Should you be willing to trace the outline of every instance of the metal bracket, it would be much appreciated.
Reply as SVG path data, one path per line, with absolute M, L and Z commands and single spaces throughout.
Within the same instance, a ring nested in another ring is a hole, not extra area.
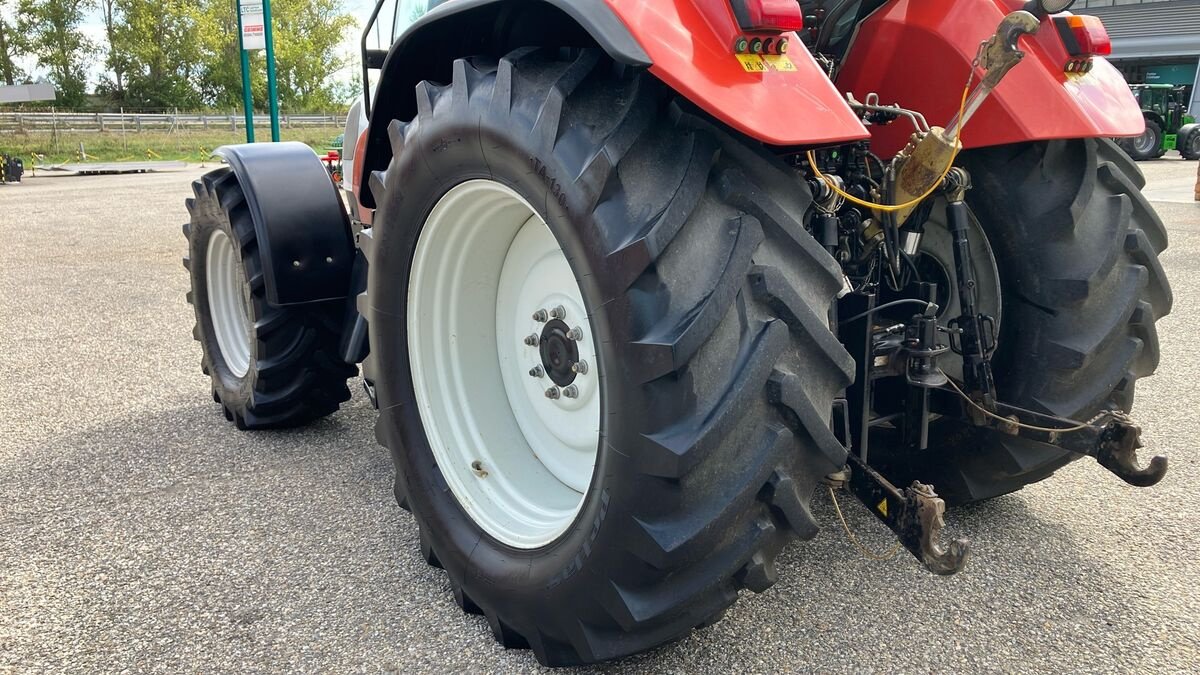
M 1141 446 L 1141 428 L 1123 411 L 1107 411 L 1084 423 L 1035 412 L 999 402 L 996 407 L 998 415 L 1012 420 L 1008 424 L 993 418 L 987 418 L 987 426 L 992 432 L 1018 436 L 1057 447 L 1078 454 L 1093 457 L 1103 466 L 1129 484 L 1138 487 L 1148 487 L 1156 484 L 1164 477 L 1169 465 L 1166 456 L 1154 456 L 1146 467 L 1139 466 L 1137 451 Z
M 960 538 L 951 540 L 946 547 L 941 542 L 941 532 L 944 527 L 945 504 L 931 486 L 916 482 L 902 491 L 852 453 L 848 457 L 851 467 L 849 489 L 880 520 L 894 532 L 903 546 L 929 571 L 938 575 L 953 575 L 963 568 L 969 552 L 968 540 Z

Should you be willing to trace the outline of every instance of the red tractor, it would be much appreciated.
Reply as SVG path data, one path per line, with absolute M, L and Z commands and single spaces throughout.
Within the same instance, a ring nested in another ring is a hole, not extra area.
M 400 25 L 389 50 L 363 50 L 376 85 L 347 134 L 348 206 L 311 150 L 290 144 L 225 147 L 226 166 L 195 182 L 187 227 L 196 331 L 215 402 L 241 430 L 293 426 L 336 412 L 358 370 L 378 414 L 376 436 L 395 459 L 395 499 L 416 518 L 424 559 L 445 571 L 462 610 L 483 615 L 504 646 L 530 648 L 545 665 L 597 662 L 648 650 L 717 621 L 745 589 L 761 592 L 777 580 L 776 559 L 785 545 L 817 535 L 809 501 L 821 483 L 854 495 L 934 574 L 956 573 L 967 557 L 965 540 L 940 541 L 943 508 L 1014 492 L 1087 455 L 1132 485 L 1152 486 L 1167 470 L 1164 457 L 1139 465 L 1140 429 L 1129 417 L 1136 381 L 1154 372 L 1160 355 L 1155 326 L 1173 302 L 1159 257 L 1167 232 L 1141 192 L 1143 175 L 1110 138 L 1141 135 L 1144 118 L 1119 73 L 1105 60 L 1109 39 L 1098 19 L 1068 13 L 1068 0 L 451 0 L 402 3 L 386 12 Z

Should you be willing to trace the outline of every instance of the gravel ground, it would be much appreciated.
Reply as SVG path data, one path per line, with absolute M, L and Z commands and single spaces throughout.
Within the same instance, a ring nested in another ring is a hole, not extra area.
M 180 228 L 191 171 L 128 177 L 31 178 L 23 186 L 0 186 L 0 499 L 0 670 L 53 672 L 112 671 L 538 671 L 531 653 L 499 648 L 482 618 L 463 615 L 453 604 L 444 574 L 419 560 L 416 525 L 392 500 L 390 460 L 372 438 L 373 412 L 361 392 L 337 415 L 298 432 L 239 433 L 224 421 L 209 395 L 191 330 Z M 1175 287 L 1175 312 L 1159 324 L 1164 356 L 1158 376 L 1141 384 L 1136 412 L 1152 449 L 1170 454 L 1173 468 L 1159 487 L 1132 489 L 1090 462 L 1076 462 L 1051 480 L 1012 495 L 947 514 L 949 531 L 973 539 L 973 559 L 956 578 L 933 578 L 905 556 L 881 564 L 859 557 L 838 527 L 828 498 L 818 495 L 813 512 L 826 528 L 815 541 L 791 548 L 780 563 L 781 581 L 766 593 L 742 599 L 723 622 L 673 646 L 610 666 L 613 671 L 697 672 L 822 671 L 1184 672 L 1200 670 L 1200 547 L 1195 440 L 1200 434 L 1200 368 L 1192 348 L 1200 305 L 1200 206 L 1190 202 L 1195 163 L 1167 160 L 1144 164 L 1173 243 L 1163 259 Z M 847 503 L 850 522 L 869 545 L 881 550 L 891 544 L 865 509 Z

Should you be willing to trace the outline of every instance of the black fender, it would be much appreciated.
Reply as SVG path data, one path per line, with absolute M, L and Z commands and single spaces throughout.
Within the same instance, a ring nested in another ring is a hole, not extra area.
M 311 148 L 302 143 L 288 143 L 228 145 L 213 152 L 226 161 L 237 176 L 253 221 L 260 248 L 267 301 L 276 306 L 304 304 L 349 298 L 356 251 L 346 210 L 327 170 Z
M 392 155 L 386 128 L 393 119 L 407 120 L 416 115 L 415 86 L 423 80 L 450 82 L 454 59 L 485 54 L 499 56 L 521 46 L 600 47 L 616 62 L 639 67 L 650 67 L 651 59 L 624 24 L 603 0 L 457 0 L 436 6 L 407 29 L 391 47 L 383 64 L 376 95 L 369 111 L 370 125 L 363 167 L 362 204 L 368 207 L 376 206 L 369 188 L 369 172 L 385 169 Z
M 1148 122 L 1154 122 L 1160 129 L 1164 135 L 1168 133 L 1164 118 L 1156 112 L 1145 110 L 1143 110 L 1144 119 Z
M 1177 147 L 1181 147 L 1186 140 L 1187 139 L 1200 128 L 1200 124 L 1193 123 L 1181 126 L 1177 133 Z

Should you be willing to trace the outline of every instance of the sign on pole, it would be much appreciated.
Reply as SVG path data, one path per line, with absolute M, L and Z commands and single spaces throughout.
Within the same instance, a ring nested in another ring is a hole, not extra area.
M 263 4 L 263 0 L 238 0 L 242 35 L 242 49 L 247 50 L 266 50 L 266 24 Z

